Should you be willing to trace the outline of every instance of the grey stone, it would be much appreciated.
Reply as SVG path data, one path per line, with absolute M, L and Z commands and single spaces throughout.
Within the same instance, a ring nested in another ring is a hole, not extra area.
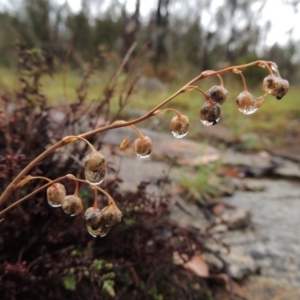
M 243 229 L 247 227 L 251 224 L 251 216 L 250 211 L 242 208 L 234 208 L 232 209 L 226 209 L 224 213 L 222 214 L 221 218 L 223 222 L 227 225 L 229 229 L 234 230 Z

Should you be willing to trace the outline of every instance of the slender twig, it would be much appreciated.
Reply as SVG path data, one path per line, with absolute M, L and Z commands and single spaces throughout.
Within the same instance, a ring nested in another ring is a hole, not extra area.
M 21 199 L 15 202 L 5 209 L 0 212 L 0 216 L 2 215 L 14 207 L 20 204 L 26 200 L 40 191 L 48 187 L 52 184 L 60 181 L 64 179 L 68 178 L 67 175 L 65 175 L 50 182 L 40 187 L 32 192 Z
M 247 87 L 245 78 L 242 73 L 243 72 L 239 70 L 235 70 L 234 73 L 239 74 L 241 76 L 243 84 L 243 90 L 246 91 L 247 91 Z
M 89 136 L 97 134 L 108 130 L 133 125 L 143 121 L 155 115 L 155 112 L 168 103 L 176 97 L 185 91 L 188 87 L 205 78 L 222 74 L 253 66 L 267 67 L 272 74 L 271 66 L 275 63 L 268 61 L 263 61 L 259 60 L 253 62 L 237 66 L 233 66 L 229 67 L 216 71 L 211 71 L 209 72 L 205 71 L 201 73 L 189 82 L 182 87 L 172 95 L 153 108 L 149 112 L 142 116 L 136 119 L 130 121 L 118 122 L 113 123 L 84 133 L 77 136 L 79 138 L 85 138 Z M 0 205 L 2 205 L 8 198 L 12 192 L 14 185 L 22 179 L 29 171 L 46 157 L 62 146 L 67 144 L 62 140 L 47 149 L 24 168 L 14 179 L 8 186 L 4 191 L 0 198 Z M 119 67 L 113 75 L 109 84 L 107 88 L 110 88 L 112 84 L 115 84 L 116 79 L 119 75 L 125 64 L 132 52 L 136 46 L 136 44 L 133 44 L 130 49 L 127 53 Z

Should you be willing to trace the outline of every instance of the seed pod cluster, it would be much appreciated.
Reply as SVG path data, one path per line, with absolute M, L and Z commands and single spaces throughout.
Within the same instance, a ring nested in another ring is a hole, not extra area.
M 152 154 L 153 146 L 152 140 L 147 136 L 141 136 L 135 140 L 134 145 L 134 150 L 137 155 L 142 158 L 146 158 L 150 156 Z
M 122 215 L 121 211 L 118 208 L 115 204 L 109 204 L 108 206 L 104 207 L 101 211 L 97 208 L 95 208 L 91 207 L 87 209 L 84 216 L 88 232 L 94 237 L 99 236 L 103 237 L 104 236 L 109 232 L 111 228 L 121 221 Z
M 289 88 L 289 82 L 286 80 L 276 76 L 273 74 L 268 76 L 263 80 L 263 90 L 264 90 L 268 92 L 279 100 L 288 92 Z
M 92 151 L 91 153 L 86 156 L 83 160 L 84 166 L 84 170 L 85 178 L 90 184 L 94 185 L 98 185 L 102 183 L 105 177 L 106 169 L 107 165 L 107 161 L 104 155 L 99 152 L 95 151 Z
M 187 116 L 183 115 L 177 115 L 173 117 L 170 124 L 170 130 L 174 137 L 178 138 L 182 138 L 186 136 L 188 134 L 189 124 L 189 119 Z

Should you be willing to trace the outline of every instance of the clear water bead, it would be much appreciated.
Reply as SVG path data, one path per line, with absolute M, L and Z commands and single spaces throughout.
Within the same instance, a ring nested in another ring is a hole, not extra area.
M 258 107 L 250 107 L 246 108 L 239 108 L 239 111 L 244 114 L 249 115 L 255 113 L 258 109 Z
M 66 190 L 64 186 L 62 184 L 58 183 L 53 183 L 47 190 L 47 200 L 50 206 L 55 207 L 60 207 L 66 195 Z
M 86 226 L 87 228 L 87 230 L 91 236 L 96 237 L 98 236 L 98 234 L 97 230 L 93 230 L 90 226 Z
M 216 125 L 220 120 L 220 116 L 219 118 L 213 121 L 211 121 L 200 119 L 201 123 L 205 125 L 206 126 L 211 126 Z
M 105 170 L 97 171 L 96 172 L 90 171 L 86 169 L 85 168 L 84 173 L 86 181 L 92 185 L 96 185 L 95 186 L 99 185 L 104 181 L 105 177 Z
M 153 145 L 152 140 L 147 136 L 144 136 L 137 138 L 134 143 L 134 150 L 137 156 L 141 158 L 145 158 L 149 157 L 152 153 Z
M 184 132 L 171 131 L 172 135 L 176 138 L 181 138 L 185 137 L 188 133 L 188 131 Z
M 140 153 L 136 153 L 138 157 L 143 158 L 147 158 L 151 156 L 151 152 L 149 152 L 145 154 Z
M 61 205 L 62 204 L 58 204 L 54 202 L 51 202 L 49 199 L 48 201 L 49 205 L 52 207 L 60 207 Z
M 170 130 L 172 134 L 175 138 L 181 138 L 185 137 L 188 133 L 189 125 L 189 119 L 187 116 L 183 115 L 177 115 L 173 117 L 170 124 Z

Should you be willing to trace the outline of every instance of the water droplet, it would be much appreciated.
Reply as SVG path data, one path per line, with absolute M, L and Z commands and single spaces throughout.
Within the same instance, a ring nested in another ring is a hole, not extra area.
M 184 132 L 171 131 L 172 135 L 176 138 L 181 138 L 185 137 L 188 133 L 188 131 Z
M 150 157 L 151 153 L 152 152 L 144 154 L 136 153 L 138 157 L 142 158 L 146 158 Z
M 48 202 L 51 207 L 60 207 L 61 205 L 61 203 L 57 204 L 59 203 L 51 202 L 48 198 Z
M 170 124 L 170 130 L 172 134 L 175 138 L 181 138 L 185 137 L 188 133 L 189 125 L 189 119 L 187 116 L 183 115 L 177 115 L 173 117 Z
M 277 72 L 278 70 L 278 68 L 276 64 L 272 64 L 271 68 L 273 72 Z
M 92 185 L 99 185 L 104 181 L 105 175 L 105 170 L 103 170 L 95 172 L 90 171 L 86 169 L 84 171 L 85 178 L 87 182 L 88 182 Z
M 93 227 L 87 226 L 86 226 L 89 233 L 91 235 L 94 237 L 101 236 L 99 237 L 103 237 L 106 236 L 109 231 L 111 228 L 111 226 L 106 225 L 108 226 L 103 227 L 105 226 L 99 226 L 99 228 L 95 229 L 91 228 Z
M 66 190 L 64 186 L 62 184 L 58 183 L 53 183 L 47 190 L 47 200 L 50 206 L 55 207 L 60 207 L 62 202 L 64 199 L 66 195 Z
M 221 117 L 217 118 L 217 119 L 212 121 L 204 120 L 200 119 L 200 120 L 202 123 L 203 124 L 206 126 L 211 126 L 215 125 L 219 122 L 220 118 Z
M 75 216 L 82 212 L 83 210 L 83 205 L 82 200 L 78 197 L 74 195 L 67 195 L 64 199 L 62 203 L 62 208 L 66 214 L 70 215 L 71 216 Z
M 92 229 L 90 226 L 86 226 L 88 231 L 91 236 L 96 237 L 99 235 L 97 231 Z
M 248 107 L 246 108 L 239 108 L 239 111 L 243 113 L 244 114 L 249 115 L 255 113 L 258 109 L 258 107 Z
M 152 153 L 152 150 L 153 146 L 152 141 L 149 137 L 146 136 L 140 137 L 134 141 L 134 150 L 138 157 L 139 156 L 141 158 L 145 158 L 149 157 Z

